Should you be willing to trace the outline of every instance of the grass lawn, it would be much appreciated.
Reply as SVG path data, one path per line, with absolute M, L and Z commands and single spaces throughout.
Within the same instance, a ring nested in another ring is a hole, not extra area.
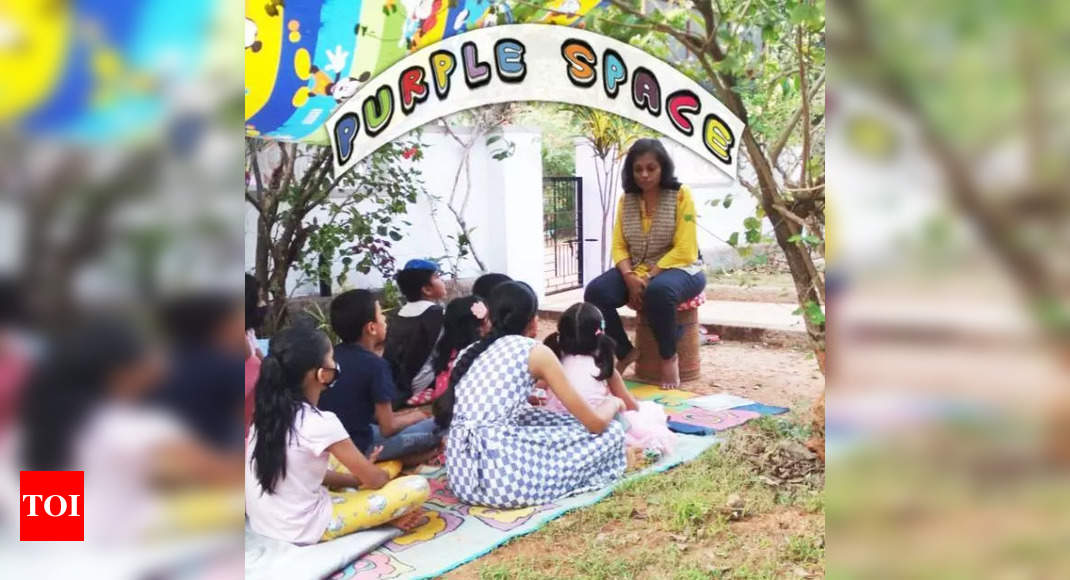
M 823 577 L 824 561 L 823 467 L 798 444 L 809 436 L 808 428 L 790 418 L 763 418 L 725 434 L 725 441 L 692 461 L 667 472 L 627 482 L 600 503 L 563 516 L 534 533 L 517 539 L 484 557 L 448 574 L 446 578 L 515 579 L 588 578 L 593 579 L 646 578 L 696 579 L 705 578 L 738 578 Z

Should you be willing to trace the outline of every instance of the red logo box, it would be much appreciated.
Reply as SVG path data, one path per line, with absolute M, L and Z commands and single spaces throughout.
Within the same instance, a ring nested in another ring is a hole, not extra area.
M 20 503 L 20 541 L 84 541 L 84 471 L 21 471 L 19 499 Z

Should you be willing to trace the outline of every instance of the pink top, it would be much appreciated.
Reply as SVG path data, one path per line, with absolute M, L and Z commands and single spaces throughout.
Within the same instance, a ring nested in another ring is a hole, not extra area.
M 263 493 L 251 460 L 256 438 L 255 426 L 250 428 L 247 440 L 245 487 L 246 509 L 251 529 L 258 534 L 298 544 L 313 544 L 319 541 L 327 527 L 332 513 L 331 501 L 323 480 L 328 468 L 328 446 L 350 437 L 336 415 L 328 411 L 317 410 L 305 402 L 298 412 L 295 421 L 295 432 L 286 449 L 286 475 L 276 482 L 274 494 Z
M 245 434 L 248 435 L 248 430 L 251 424 L 254 407 L 254 388 L 259 375 L 263 353 L 260 352 L 257 344 L 255 332 L 250 328 L 245 335 L 250 346 L 250 350 L 253 354 L 245 360 L 244 373 L 245 385 L 244 406 Z
M 594 378 L 600 373 L 593 356 L 583 355 L 565 355 L 561 361 L 566 376 L 572 386 L 582 398 L 592 406 L 596 406 L 606 399 L 610 394 L 606 380 L 599 381 Z M 557 412 L 568 413 L 568 411 L 552 391 L 548 390 L 548 396 L 545 406 L 549 409 Z

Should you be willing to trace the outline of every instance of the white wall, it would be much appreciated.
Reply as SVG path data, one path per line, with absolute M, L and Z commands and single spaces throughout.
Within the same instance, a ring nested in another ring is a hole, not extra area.
M 693 194 L 698 216 L 698 243 L 706 263 L 714 267 L 739 265 L 741 261 L 735 250 L 724 241 L 734 232 L 742 232 L 744 218 L 754 215 L 757 203 L 751 194 L 740 184 L 691 151 L 669 139 L 663 137 L 662 141 L 676 166 L 676 176 L 683 183 L 689 186 Z M 601 171 L 601 163 L 584 139 L 576 139 L 576 174 L 583 178 L 584 238 L 590 240 L 600 240 L 601 205 L 596 174 Z M 584 285 L 600 273 L 600 241 L 586 241 L 584 248 Z M 714 199 L 723 199 L 731 193 L 733 201 L 729 208 L 708 205 Z M 609 215 L 610 222 L 614 221 L 617 196 L 614 196 Z M 763 229 L 772 230 L 766 219 Z M 619 192 L 621 184 L 618 176 L 616 185 Z M 611 236 L 612 228 L 606 228 L 607 236 Z M 607 265 L 610 245 L 607 243 Z
M 501 161 L 494 160 L 483 139 L 473 147 L 470 156 L 471 193 L 464 215 L 470 230 L 473 245 L 488 271 L 501 272 L 532 285 L 541 299 L 543 295 L 542 191 L 541 134 L 538 130 L 510 126 L 504 130 L 503 137 L 515 144 L 514 155 Z M 445 208 L 462 156 L 462 148 L 439 127 L 425 127 L 422 136 L 424 158 L 418 162 L 428 194 L 442 198 L 436 217 L 432 220 L 432 202 L 421 195 L 402 218 L 413 224 L 402 228 L 402 240 L 393 244 L 393 254 L 399 269 L 410 259 L 456 254 L 455 243 L 447 238 L 445 246 L 435 229 L 436 220 L 443 237 L 459 232 L 453 215 Z M 247 206 L 246 223 L 246 269 L 250 271 L 254 268 L 256 233 L 256 215 L 251 206 Z M 353 271 L 349 275 L 345 288 L 380 288 L 385 280 L 375 271 L 366 275 Z M 295 295 L 318 294 L 318 281 L 308 281 L 297 289 L 295 284 L 301 276 L 295 272 L 290 275 L 290 289 Z M 460 278 L 473 278 L 481 273 L 475 261 L 469 258 L 461 264 Z M 466 188 L 466 175 L 462 170 L 455 200 L 458 206 Z M 462 128 L 453 132 L 464 141 L 470 134 Z M 341 263 L 337 261 L 333 270 L 336 275 L 341 271 Z M 325 212 L 321 210 L 310 215 L 309 220 Z M 492 150 L 505 142 L 492 143 Z

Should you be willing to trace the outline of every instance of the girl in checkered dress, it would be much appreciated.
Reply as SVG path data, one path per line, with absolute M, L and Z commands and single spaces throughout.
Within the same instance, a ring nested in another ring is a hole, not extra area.
M 623 401 L 613 396 L 592 407 L 571 386 L 558 359 L 550 349 L 535 340 L 537 299 L 528 285 L 518 282 L 507 282 L 495 288 L 490 299 L 492 330 L 487 336 L 461 353 L 454 367 L 447 392 L 436 401 L 434 408 L 438 425 L 450 428 L 446 453 L 446 466 L 451 489 L 462 502 L 496 508 L 514 508 L 544 504 L 569 495 L 602 487 L 621 477 L 625 469 L 624 426 L 613 418 L 625 407 Z M 531 406 L 527 399 L 537 380 L 542 380 L 570 414 L 562 414 Z

